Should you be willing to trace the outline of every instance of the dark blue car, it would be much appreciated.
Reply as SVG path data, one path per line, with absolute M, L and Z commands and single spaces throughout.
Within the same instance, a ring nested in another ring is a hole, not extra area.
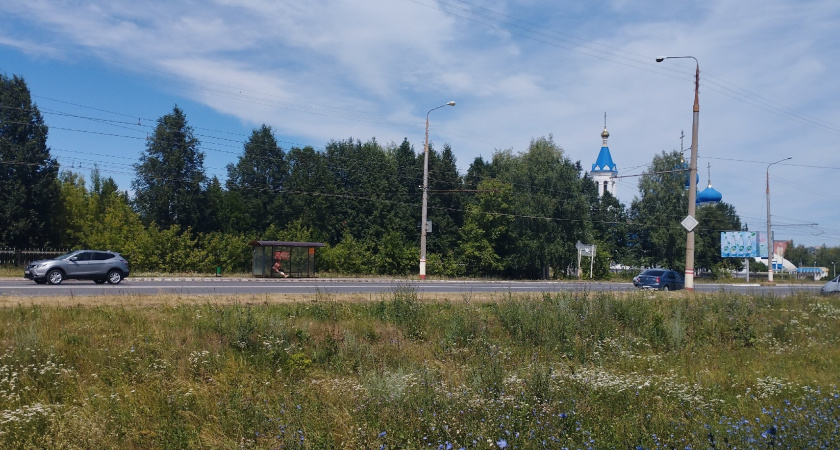
M 672 290 L 679 290 L 684 289 L 684 280 L 681 274 L 673 270 L 661 269 L 648 269 L 633 278 L 633 285 L 641 289 L 655 289 L 667 291 Z

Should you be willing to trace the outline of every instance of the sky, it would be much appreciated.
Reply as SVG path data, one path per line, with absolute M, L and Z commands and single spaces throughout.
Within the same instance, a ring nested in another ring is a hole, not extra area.
M 227 164 L 236 162 L 252 129 L 269 124 L 283 148 L 310 146 L 321 150 L 332 140 L 375 138 L 381 145 L 399 144 L 405 138 L 422 153 L 427 112 L 430 120 L 430 140 L 437 148 L 450 144 L 462 174 L 479 155 L 488 161 L 497 150 L 526 151 L 532 139 L 551 136 L 570 158 L 590 171 L 600 149 L 605 116 L 611 154 L 619 170 L 617 196 L 627 207 L 638 194 L 638 177 L 658 154 L 691 147 L 695 59 L 654 60 L 659 56 L 694 56 L 700 67 L 698 156 L 699 189 L 711 182 L 751 230 L 766 231 L 768 164 L 792 157 L 769 168 L 771 221 L 776 239 L 809 246 L 840 246 L 840 193 L 840 108 L 840 39 L 840 3 L 835 0 L 578 1 L 556 0 L 363 0 L 288 0 L 117 1 L 5 0 L 0 11 L 0 73 L 23 76 L 50 130 L 48 144 L 62 168 L 87 175 L 94 166 L 129 191 L 136 164 L 158 119 L 179 105 L 202 144 L 207 174 L 225 180 Z M 453 100 L 456 106 L 431 110 Z

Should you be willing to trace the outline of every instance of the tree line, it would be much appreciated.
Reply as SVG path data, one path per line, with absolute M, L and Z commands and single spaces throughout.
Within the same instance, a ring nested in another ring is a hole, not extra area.
M 284 149 L 278 144 L 271 126 L 265 124 L 253 130 L 236 161 L 228 165 L 226 180 L 207 176 L 199 140 L 182 109 L 177 106 L 159 118 L 136 164 L 130 195 L 95 167 L 88 176 L 60 168 L 47 145 L 48 129 L 22 77 L 0 75 L 0 196 L 6 200 L 0 211 L 0 246 L 110 249 L 125 254 L 135 270 L 171 272 L 209 271 L 220 265 L 225 271 L 244 272 L 250 271 L 250 240 L 323 241 L 327 246 L 316 253 L 318 270 L 340 273 L 406 275 L 418 271 L 423 157 L 408 141 L 383 145 L 374 138 L 364 141 L 352 138 L 329 141 L 322 150 L 308 146 Z M 532 139 L 526 151 L 494 150 L 491 158 L 476 157 L 465 174 L 458 173 L 454 151 L 449 145 L 429 147 L 429 218 L 433 225 L 427 241 L 427 270 L 431 275 L 518 278 L 576 277 L 577 242 L 598 245 L 593 274 L 596 278 L 608 277 L 610 264 L 684 269 L 685 232 L 680 225 L 688 198 L 683 182 L 686 174 L 672 170 L 679 165 L 680 152 L 658 153 L 638 183 L 640 193 L 628 207 L 607 193 L 599 197 L 595 183 L 549 136 Z M 698 208 L 697 268 L 719 272 L 742 263 L 720 258 L 720 232 L 744 229 L 733 206 L 723 203 Z

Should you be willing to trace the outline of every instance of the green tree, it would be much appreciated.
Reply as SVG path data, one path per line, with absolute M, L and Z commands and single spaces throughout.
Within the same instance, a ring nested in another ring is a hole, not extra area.
M 581 166 L 570 161 L 551 138 L 543 137 L 532 141 L 527 152 L 516 156 L 509 151 L 497 152 L 493 158 L 491 173 L 496 173 L 499 179 L 513 186 L 513 199 L 515 218 L 511 226 L 516 244 L 508 254 L 502 255 L 510 275 L 531 278 L 544 278 L 549 276 L 549 269 L 554 268 L 555 276 L 570 275 L 577 262 L 577 251 L 574 244 L 578 241 L 589 242 L 592 236 L 589 202 L 584 194 L 583 180 L 580 176 Z
M 444 145 L 443 150 L 439 155 L 430 143 L 429 150 L 429 179 L 428 216 L 433 224 L 433 232 L 427 235 L 428 251 L 444 255 L 452 252 L 458 245 L 459 232 L 464 223 L 463 202 L 463 182 L 457 169 L 455 156 L 449 144 Z M 422 157 L 419 161 L 422 170 Z
M 92 203 L 92 196 L 86 187 L 84 177 L 70 171 L 61 171 L 59 175 L 59 190 L 60 200 L 54 218 L 60 230 L 59 246 L 63 248 L 79 247 L 90 232 L 90 226 L 94 219 L 94 214 L 98 208 L 97 204 Z
M 205 192 L 205 199 L 207 207 L 205 225 L 202 229 L 233 234 L 249 233 L 253 234 L 257 231 L 255 225 L 260 214 L 254 212 L 246 203 L 243 197 L 248 191 L 232 190 L 225 190 L 216 176 L 213 176 L 207 185 Z
M 236 164 L 227 165 L 228 179 L 226 183 L 227 190 L 236 195 L 228 199 L 232 203 L 226 207 L 232 209 L 242 208 L 246 214 L 235 213 L 235 222 L 239 231 L 259 231 L 265 229 L 267 223 L 281 226 L 289 220 L 280 193 L 283 189 L 289 170 L 286 154 L 277 141 L 271 128 L 264 124 L 259 128 L 253 130 L 249 139 L 244 145 L 243 152 Z M 237 201 L 242 202 L 237 207 Z
M 395 201 L 392 205 L 392 229 L 397 230 L 409 241 L 419 245 L 419 239 L 420 231 L 419 226 L 421 219 L 422 175 L 422 159 L 418 159 L 417 155 L 407 139 L 404 139 L 400 146 L 388 150 L 396 171 L 395 181 L 398 185 L 398 190 L 390 197 Z
M 802 245 L 794 245 L 794 241 L 790 241 L 789 245 L 787 246 L 783 257 L 798 267 L 808 267 L 812 266 L 814 261 L 816 261 L 816 252 L 809 248 Z
M 323 240 L 334 245 L 338 239 L 333 240 L 332 236 L 339 236 L 345 225 L 336 219 L 334 213 L 336 199 L 334 181 L 329 170 L 326 156 L 308 145 L 304 148 L 293 148 L 289 151 L 288 156 L 290 171 L 282 194 L 284 203 L 288 206 L 286 223 L 293 221 L 298 221 L 302 227 L 312 230 L 313 239 Z
M 23 78 L 16 76 L 8 77 L 0 72 L 0 198 L 4 204 L 0 208 L 0 245 L 19 247 L 49 247 L 58 244 L 59 237 L 54 225 L 53 215 L 59 199 L 58 164 L 51 156 L 47 143 L 48 127 L 44 122 L 37 105 L 32 103 L 29 90 Z
M 401 196 L 401 186 L 397 180 L 397 172 L 394 159 L 373 139 L 363 143 L 349 139 L 344 141 L 330 141 L 325 150 L 325 155 L 332 178 L 332 185 L 338 195 L 334 200 L 334 219 L 342 227 L 333 227 L 330 236 L 331 243 L 340 239 L 344 228 L 349 229 L 352 234 L 363 241 L 373 243 L 378 242 L 386 233 L 405 227 L 394 218 L 394 205 L 399 203 Z
M 630 252 L 638 264 L 645 266 L 662 266 L 682 272 L 685 268 L 685 229 L 679 224 L 687 214 L 687 195 L 684 172 L 679 171 L 682 166 L 680 153 L 676 151 L 668 153 L 663 152 L 655 157 L 638 183 L 640 197 L 636 197 L 631 204 L 629 214 L 631 224 Z
M 200 230 L 204 223 L 206 208 L 203 189 L 206 182 L 206 177 L 203 165 L 204 155 L 199 149 L 199 140 L 195 137 L 183 111 L 175 105 L 172 112 L 159 118 L 153 135 L 147 140 L 146 151 L 135 165 L 136 177 L 131 183 L 135 193 L 135 204 L 145 224 L 156 223 L 161 230 L 168 230 L 173 224 L 185 229 L 194 227 Z
M 513 209 L 511 202 L 512 186 L 495 179 L 485 179 L 478 183 L 476 187 L 478 191 L 475 196 L 475 200 L 466 206 L 465 225 L 461 228 L 458 253 L 467 273 L 471 275 L 500 273 L 504 268 L 501 255 L 510 254 L 515 247 L 515 241 L 511 228 L 513 220 L 511 213 Z
M 628 235 L 627 212 L 624 204 L 606 190 L 602 196 L 598 197 L 597 186 L 587 174 L 584 178 L 584 192 L 591 206 L 591 215 L 594 238 L 598 243 L 597 252 L 598 258 L 602 255 L 608 255 L 607 261 L 624 264 L 629 263 L 627 241 Z

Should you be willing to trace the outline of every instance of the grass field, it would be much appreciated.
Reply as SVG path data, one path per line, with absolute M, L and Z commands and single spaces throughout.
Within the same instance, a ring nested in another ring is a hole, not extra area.
M 840 448 L 840 387 L 840 298 L 805 295 L 754 297 L 717 293 L 555 293 L 538 296 L 473 297 L 466 294 L 425 298 L 407 286 L 377 297 L 339 297 L 322 294 L 300 298 L 250 297 L 124 297 L 84 299 L 5 299 L 0 318 L 0 448 L 455 448 Z

